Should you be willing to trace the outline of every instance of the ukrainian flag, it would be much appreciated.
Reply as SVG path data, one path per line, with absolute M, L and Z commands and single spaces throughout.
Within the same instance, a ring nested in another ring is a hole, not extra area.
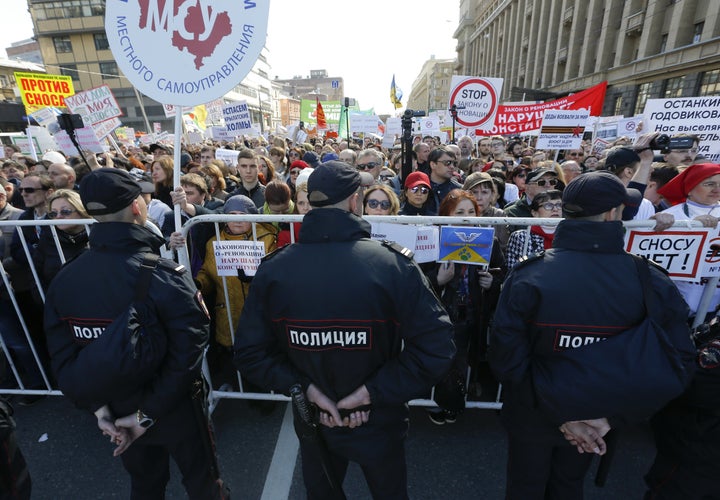
M 390 92 L 391 101 L 396 109 L 403 107 L 401 101 L 403 95 L 402 91 L 396 87 L 395 80 L 395 75 L 393 75 Z

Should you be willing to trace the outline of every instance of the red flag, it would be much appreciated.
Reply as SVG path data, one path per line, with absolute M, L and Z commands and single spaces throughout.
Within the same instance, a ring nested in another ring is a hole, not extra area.
M 318 97 L 316 100 L 316 114 L 317 126 L 318 130 L 324 130 L 328 128 L 326 118 L 321 104 Z
M 591 116 L 600 116 L 607 87 L 607 80 L 597 85 L 571 95 L 555 100 L 538 104 L 531 103 L 525 104 L 520 103 L 507 106 L 499 105 L 493 129 L 489 130 L 476 129 L 476 136 L 505 135 L 514 135 L 539 129 L 542 121 L 543 114 L 545 109 L 566 109 L 571 110 L 588 109 Z

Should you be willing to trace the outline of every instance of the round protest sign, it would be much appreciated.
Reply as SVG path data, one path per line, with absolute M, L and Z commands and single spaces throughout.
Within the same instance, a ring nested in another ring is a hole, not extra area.
M 105 26 L 110 47 L 118 65 L 124 74 L 139 91 L 163 104 L 191 106 L 211 101 L 224 95 L 240 83 L 253 67 L 265 43 L 270 2 L 258 2 L 251 0 L 107 0 Z
M 450 108 L 454 105 L 457 107 L 457 122 L 462 126 L 470 128 L 482 128 L 483 124 L 492 126 L 492 121 L 498 109 L 498 93 L 491 79 L 481 78 L 467 78 L 452 87 L 450 99 Z M 453 77 L 454 80 L 458 77 Z

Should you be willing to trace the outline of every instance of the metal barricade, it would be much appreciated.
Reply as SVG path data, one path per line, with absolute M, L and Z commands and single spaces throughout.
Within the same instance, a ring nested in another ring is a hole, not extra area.
M 44 389 L 33 389 L 25 387 L 19 369 L 6 343 L 0 325 L 0 348 L 18 387 L 0 387 L 0 394 L 43 395 L 63 395 L 60 391 L 50 385 L 51 378 L 42 363 L 11 284 L 5 266 L 0 261 L 0 272 L 5 289 L 9 302 L 31 351 L 37 367 L 42 375 Z M 492 226 L 497 225 L 525 226 L 528 232 L 531 225 L 557 225 L 562 219 L 512 218 L 507 217 L 493 218 L 483 218 L 404 216 L 364 216 L 370 222 L 396 223 L 400 224 Z M 28 226 L 40 227 L 48 226 L 52 233 L 56 247 L 63 263 L 65 258 L 54 226 L 73 224 L 85 225 L 90 232 L 94 220 L 78 220 L 0 221 L 0 231 L 16 231 L 28 262 L 28 266 L 39 295 L 44 303 L 45 294 L 27 242 L 20 228 Z M 293 226 L 303 220 L 302 215 L 204 215 L 191 218 L 182 228 L 183 235 L 187 238 L 189 230 L 199 224 L 214 223 L 215 238 L 220 239 L 220 225 L 229 221 L 246 221 L 252 223 L 253 239 L 257 240 L 257 224 L 262 222 L 273 223 L 290 223 L 290 239 L 294 242 L 295 232 Z M 225 390 L 212 390 L 211 403 L 213 407 L 220 399 L 234 399 L 288 401 L 289 397 L 274 393 L 247 392 L 243 390 L 243 380 L 237 372 L 239 391 Z M 706 286 L 697 316 L 704 317 L 719 278 L 711 278 Z M 467 408 L 498 409 L 502 407 L 500 386 L 492 401 L 467 401 Z M 224 297 L 217 300 L 224 300 L 229 324 L 235 324 L 228 296 L 227 277 L 223 277 Z M 652 229 L 655 221 L 625 221 L 625 227 L 636 229 Z M 698 228 L 703 226 L 698 221 L 677 221 L 674 228 Z M 431 396 L 427 399 L 416 399 L 409 403 L 415 406 L 436 406 Z M 206 359 L 203 364 L 206 375 L 210 376 Z M 231 335 L 234 343 L 234 332 L 231 327 Z

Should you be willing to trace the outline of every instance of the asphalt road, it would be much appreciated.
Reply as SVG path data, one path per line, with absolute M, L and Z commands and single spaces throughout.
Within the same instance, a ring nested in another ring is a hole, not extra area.
M 98 431 L 93 417 L 74 408 L 64 397 L 50 397 L 31 407 L 16 407 L 17 433 L 20 446 L 28 462 L 33 482 L 33 499 L 112 499 L 129 497 L 129 481 L 118 459 L 112 457 L 110 443 Z M 410 496 L 414 499 L 502 499 L 504 490 L 505 436 L 494 410 L 469 410 L 452 425 L 436 426 L 428 420 L 422 408 L 412 408 L 410 430 L 407 442 L 408 471 Z M 283 421 L 287 421 L 285 403 L 275 403 L 276 407 L 269 415 L 264 415 L 244 401 L 225 400 L 220 402 L 213 415 L 223 476 L 232 490 L 234 499 L 304 499 L 305 495 L 296 452 L 297 442 Z M 642 476 L 651 463 L 654 451 L 647 427 L 639 427 L 625 430 L 620 436 L 618 449 L 605 488 L 596 488 L 588 477 L 585 497 L 590 500 L 609 499 L 640 499 L 644 491 Z M 349 500 L 371 498 L 358 467 L 351 466 L 344 485 Z M 186 498 L 177 471 L 173 468 L 166 498 Z

